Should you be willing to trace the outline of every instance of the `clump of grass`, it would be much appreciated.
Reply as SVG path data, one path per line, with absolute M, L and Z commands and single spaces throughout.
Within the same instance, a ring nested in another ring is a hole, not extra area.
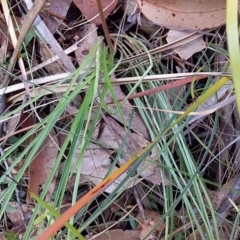
M 136 33 L 135 37 L 125 34 L 117 35 L 117 53 L 120 59 L 114 58 L 108 51 L 101 39 L 76 72 L 49 88 L 45 85 L 41 94 L 33 97 L 22 105 L 1 116 L 0 120 L 3 121 L 12 115 L 31 107 L 31 103 L 39 103 L 43 97 L 51 92 L 55 92 L 59 85 L 70 79 L 69 85 L 52 112 L 29 130 L 5 150 L 0 159 L 1 164 L 17 152 L 15 159 L 0 178 L 0 183 L 5 183 L 13 168 L 24 159 L 24 164 L 14 178 L 1 193 L 1 203 L 0 216 L 2 220 L 10 201 L 14 200 L 14 194 L 17 184 L 23 177 L 29 165 L 47 136 L 57 123 L 67 107 L 80 91 L 85 93 L 78 111 L 71 121 L 67 136 L 61 148 L 49 178 L 42 188 L 40 198 L 36 204 L 23 238 L 29 239 L 33 229 L 44 230 L 51 224 L 58 215 L 66 197 L 67 187 L 71 177 L 75 174 L 71 198 L 71 205 L 75 204 L 79 197 L 79 183 L 81 179 L 82 158 L 90 141 L 92 141 L 95 128 L 103 112 L 110 113 L 104 101 L 105 94 L 109 90 L 116 105 L 118 114 L 123 118 L 122 103 L 117 102 L 117 97 L 114 92 L 111 77 L 114 72 L 117 78 L 129 77 L 139 77 L 124 86 L 128 95 L 156 88 L 172 81 L 171 74 L 176 72 L 176 62 L 171 54 L 159 53 L 152 54 L 148 47 L 152 44 L 140 33 Z M 131 100 L 134 106 L 140 114 L 149 132 L 150 138 L 153 143 L 142 155 L 143 157 L 136 161 L 139 164 L 154 146 L 158 149 L 158 156 L 157 163 L 165 172 L 170 184 L 165 186 L 154 185 L 144 180 L 141 184 L 153 209 L 161 213 L 161 220 L 153 225 L 152 233 L 158 225 L 164 223 L 166 227 L 164 234 L 158 236 L 158 239 L 187 239 L 191 233 L 197 234 L 203 239 L 219 239 L 222 235 L 219 225 L 219 213 L 210 195 L 210 190 L 221 189 L 224 183 L 215 181 L 214 176 L 206 176 L 215 172 L 209 168 L 222 163 L 219 152 L 214 149 L 216 140 L 215 136 L 219 133 L 218 122 L 222 120 L 221 111 L 214 114 L 206 114 L 207 120 L 194 126 L 192 112 L 228 82 L 228 78 L 224 77 L 217 79 L 206 73 L 206 79 L 200 83 L 193 80 L 192 84 L 173 90 L 163 91 Z M 56 239 L 72 238 L 76 229 L 78 233 L 94 230 L 91 224 L 101 221 L 105 223 L 105 211 L 128 189 L 125 183 L 131 176 L 133 183 L 140 176 L 134 172 L 138 168 L 136 163 L 122 183 L 111 194 L 103 194 L 94 199 L 95 206 L 91 210 L 93 200 L 88 202 L 70 221 L 74 228 L 68 226 L 56 235 Z M 218 45 L 211 43 L 208 48 L 197 54 L 184 67 L 190 72 L 209 72 L 221 75 L 225 65 L 218 68 L 213 67 L 216 56 L 220 54 L 228 58 L 227 51 Z M 228 17 L 227 27 L 232 20 L 236 29 L 227 28 L 230 60 L 235 80 L 236 94 L 238 98 L 237 83 L 238 72 L 237 67 L 232 63 L 239 63 L 238 54 L 234 54 L 233 49 L 238 49 L 238 37 L 236 16 L 232 18 Z M 44 200 L 50 185 L 60 166 L 62 160 L 64 165 L 59 181 L 50 206 L 46 205 Z M 237 227 L 238 214 L 231 220 L 231 213 L 227 212 L 223 217 L 231 229 L 229 236 L 233 237 Z M 71 163 L 75 152 L 80 142 L 81 150 L 76 166 L 78 170 L 76 175 Z M 159 75 L 166 74 L 164 81 L 143 81 L 146 76 Z M 136 216 L 127 212 L 122 215 L 119 222 L 129 220 L 137 222 Z M 28 146 L 22 147 L 27 138 L 37 132 L 39 132 Z M 161 37 L 155 37 L 154 41 L 165 42 Z M 103 92 L 99 91 L 99 84 L 103 85 Z M 81 82 L 75 84 L 80 74 Z M 96 97 L 100 99 L 99 103 L 96 107 Z M 184 78 L 187 74 L 182 73 L 180 78 Z M 115 166 L 115 158 L 111 167 Z M 114 220 L 113 226 L 118 222 Z M 202 137 L 202 132 L 207 134 Z M 79 233 L 78 238 L 83 238 Z M 155 201 L 161 197 L 161 201 Z M 228 11 L 232 10 L 229 5 Z

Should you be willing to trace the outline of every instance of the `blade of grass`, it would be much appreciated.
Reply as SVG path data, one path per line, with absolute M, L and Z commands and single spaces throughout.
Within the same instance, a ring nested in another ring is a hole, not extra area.
M 80 73 L 86 64 L 89 64 L 89 60 L 93 62 L 96 48 L 100 45 L 99 44 L 90 52 L 91 58 L 86 60 L 82 65 L 73 75 L 71 83 L 70 82 L 69 87 L 60 101 L 53 112 L 51 113 L 32 129 L 23 136 L 19 141 L 20 143 L 25 141 L 26 138 L 30 136 L 35 132 L 36 132 L 38 128 L 44 126 L 44 128 L 30 144 L 24 148 L 23 152 L 17 157 L 16 162 L 22 159 L 26 159 L 25 163 L 18 173 L 15 178 L 18 182 L 20 178 L 21 179 L 32 159 L 42 142 L 45 138 L 54 125 L 71 101 L 81 90 L 85 85 L 89 84 L 89 81 L 91 81 L 91 76 L 86 76 L 90 73 L 87 73 L 82 77 L 85 81 L 77 85 L 72 92 L 72 86 L 75 82 Z M 59 167 L 58 166 L 64 153 L 64 149 L 61 149 L 60 153 L 55 163 L 55 164 L 42 192 L 41 197 L 43 199 L 47 192 L 50 184 L 56 172 Z M 5 195 L 2 200 L 2 204 L 0 214 L 3 214 L 6 207 L 6 205 L 11 197 L 15 187 L 15 183 L 12 183 L 7 190 Z M 23 238 L 27 239 L 32 229 L 33 224 L 37 213 L 37 208 L 41 205 L 37 205 L 36 208 L 28 225 L 28 227 Z M 11 152 L 13 148 L 14 150 L 16 147 L 14 144 L 4 155 L 1 159 L 8 156 Z
M 117 178 L 124 172 L 128 170 L 130 166 L 134 163 L 143 155 L 157 143 L 163 136 L 166 133 L 170 130 L 177 124 L 181 122 L 189 113 L 193 111 L 201 104 L 230 80 L 228 77 L 223 77 L 211 87 L 192 104 L 180 117 L 176 119 L 173 123 L 154 139 L 154 141 L 149 144 L 142 150 L 137 154 L 130 158 L 127 163 L 126 163 L 106 178 L 99 184 L 97 185 L 85 195 L 74 205 L 69 209 L 58 219 L 44 232 L 37 239 L 49 239 L 57 231 L 64 226 L 67 221 L 81 209 L 85 205 L 101 192 L 108 186 Z
M 33 198 L 34 199 L 38 202 L 54 216 L 54 217 L 59 218 L 60 216 L 60 215 L 52 206 L 45 202 L 39 197 L 35 194 L 33 193 L 31 193 L 31 195 Z M 78 239 L 85 240 L 85 238 L 79 233 L 77 229 L 73 227 L 70 223 L 66 223 L 66 225 L 69 229 L 70 231 L 71 229 L 72 233 L 74 233 L 77 238 L 78 236 Z
M 238 105 L 238 111 L 240 115 L 240 80 L 239 82 L 240 76 L 240 72 L 239 68 L 240 64 L 240 51 L 239 42 L 238 21 L 238 0 L 227 0 L 226 3 L 226 10 L 227 8 L 226 17 L 226 26 L 227 36 L 228 48 L 230 60 L 230 65 L 231 67 L 233 80 L 235 88 L 237 105 Z
M 96 53 L 96 65 L 95 76 L 90 83 L 87 92 L 80 109 L 77 115 L 76 119 L 80 119 L 77 123 L 74 137 L 72 141 L 70 152 L 69 152 L 67 161 L 70 162 L 74 157 L 75 151 L 77 147 L 80 147 L 81 151 L 77 159 L 76 168 L 78 169 L 74 186 L 73 193 L 72 201 L 72 205 L 76 203 L 77 198 L 79 185 L 81 174 L 81 169 L 83 161 L 83 156 L 91 138 L 91 135 L 95 129 L 96 123 L 99 117 L 99 111 L 95 116 L 95 118 L 90 127 L 91 118 L 96 96 L 97 96 L 97 89 L 98 83 L 100 76 L 99 77 L 100 71 L 100 55 L 102 47 L 98 47 Z M 72 239 L 73 232 L 68 231 L 67 239 Z M 73 225 L 74 219 L 73 216 L 70 220 L 70 223 Z M 79 142 L 79 137 L 81 132 L 83 132 L 80 143 Z

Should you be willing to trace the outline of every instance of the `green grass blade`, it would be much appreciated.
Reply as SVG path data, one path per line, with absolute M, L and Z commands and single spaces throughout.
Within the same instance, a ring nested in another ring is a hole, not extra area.
M 53 207 L 44 201 L 39 197 L 35 194 L 31 192 L 29 192 L 30 196 L 43 206 L 43 207 L 49 211 L 54 217 L 58 218 L 60 215 Z M 81 240 L 85 240 L 85 238 L 79 233 L 77 229 L 73 227 L 70 223 L 67 222 L 66 225 L 67 228 L 72 231 L 73 234 Z
M 238 0 L 227 0 L 226 3 L 227 3 L 226 22 L 227 40 L 228 44 L 228 48 L 230 60 L 230 64 L 232 72 L 233 80 L 235 88 L 237 105 L 238 105 L 238 111 L 240 114 L 240 61 L 240 51 L 239 42 L 238 21 Z

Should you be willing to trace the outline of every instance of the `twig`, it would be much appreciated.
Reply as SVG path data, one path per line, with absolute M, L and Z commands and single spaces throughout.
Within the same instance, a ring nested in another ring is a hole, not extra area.
M 9 74 L 7 74 L 12 72 L 16 62 L 18 58 L 21 58 L 20 51 L 21 47 L 28 32 L 33 22 L 42 8 L 46 0 L 40 0 L 35 2 L 33 6 L 28 12 L 26 17 L 22 25 L 21 31 L 15 47 L 9 64 L 8 67 L 7 72 L 1 84 L 1 88 L 4 89 L 8 84 L 9 78 Z M 0 104 L 0 117 L 4 113 L 6 106 L 6 97 L 4 92 L 1 97 Z M 0 123 L 0 137 L 4 136 L 3 135 L 3 123 Z
M 141 212 L 142 217 L 146 225 L 151 225 L 148 218 L 147 217 L 143 208 L 143 206 L 136 187 L 133 187 L 134 193 L 135 198 L 140 212 Z M 155 234 L 152 234 L 149 236 L 151 240 L 156 240 L 157 238 L 153 235 Z
M 28 12 L 26 16 L 22 25 L 21 31 L 16 45 L 13 52 L 7 71 L 11 73 L 12 72 L 14 67 L 17 60 L 20 56 L 19 52 L 26 36 L 32 24 L 37 16 L 41 10 L 46 0 L 38 0 L 37 2 L 36 0 L 32 7 Z M 9 75 L 7 73 L 4 78 L 3 82 L 1 86 L 3 88 L 7 86 L 8 84 L 9 79 Z
M 141 202 L 141 200 L 137 191 L 136 187 L 133 187 L 134 193 L 135 198 L 140 212 L 141 212 L 142 217 L 144 220 L 144 222 L 148 223 L 148 219 L 144 211 L 143 206 Z
M 59 57 L 59 62 L 64 65 L 64 66 L 68 71 L 72 73 L 72 72 L 76 71 L 76 69 L 73 64 L 69 58 L 65 53 L 62 48 L 56 40 L 45 24 L 39 16 L 37 16 L 35 22 L 34 20 L 34 24 L 37 34 L 41 36 L 44 36 L 44 41 L 51 47 L 51 51 Z M 30 0 L 25 0 L 25 2 L 28 8 L 31 8 L 32 4 L 32 1 Z M 80 79 L 78 76 L 77 80 L 80 81 Z
M 108 29 L 105 18 L 103 12 L 103 10 L 101 0 L 96 0 L 98 9 L 102 24 L 105 36 L 109 47 L 111 52 L 115 51 L 114 50 L 114 47 L 111 41 Z

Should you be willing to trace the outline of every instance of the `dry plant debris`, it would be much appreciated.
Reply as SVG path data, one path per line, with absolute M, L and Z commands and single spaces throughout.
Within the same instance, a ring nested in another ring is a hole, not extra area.
M 84 16 L 85 16 L 87 20 L 98 25 L 102 23 L 102 21 L 99 15 L 98 8 L 95 0 L 72 0 L 81 11 Z M 110 13 L 114 10 L 118 1 L 116 0 L 103 0 L 105 1 L 101 1 L 104 14 L 104 17 L 107 18 Z
M 221 25 L 225 23 L 225 19 L 226 5 L 224 0 L 200 0 L 188 0 L 184 1 L 178 0 L 171 0 L 167 1 L 161 0 L 137 0 L 141 12 L 150 20 L 155 23 L 165 26 L 169 28 L 176 28 L 185 30 L 188 29 L 193 29 L 197 30 L 210 29 Z
M 223 76 L 230 76 L 224 28 L 226 7 L 224 0 L 203 0 L 199 1 L 181 0 L 128 0 L 124 1 L 110 0 L 61 0 L 17 1 L 17 5 L 1 0 L 0 25 L 0 59 L 1 73 L 0 124 L 1 154 L 0 169 L 1 173 L 0 192 L 0 239 L 46 239 L 55 234 L 62 239 L 70 238 L 74 232 L 84 239 L 161 239 L 165 237 L 183 239 L 201 239 L 210 234 L 212 238 L 225 239 L 239 235 L 238 213 L 239 197 L 239 144 L 240 122 L 235 103 L 234 89 L 231 80 L 222 88 L 203 102 L 187 120 L 172 126 L 173 121 Z M 46 226 L 58 221 L 56 212 L 63 216 L 66 211 L 75 207 L 78 199 L 84 199 L 79 215 L 71 221 L 73 229 L 60 228 L 66 223 L 66 219 L 56 228 Z M 139 165 L 129 165 L 123 173 L 119 174 L 129 161 L 138 158 L 157 136 L 170 126 L 171 130 L 154 144 Z M 39 201 L 40 209 L 33 194 L 40 196 L 45 191 L 45 196 Z M 99 12 L 99 2 L 103 9 L 103 17 Z M 93 193 L 94 199 L 87 197 L 86 193 Z M 108 29 L 103 29 L 106 22 Z
M 102 233 L 102 234 L 95 237 L 94 236 L 91 238 L 89 239 L 102 240 L 108 239 L 121 240 L 140 240 L 140 232 L 138 231 L 128 230 L 124 231 L 120 229 L 116 229 L 114 230 L 110 230 L 107 232 Z
M 58 139 L 54 129 L 52 129 L 49 134 L 43 142 L 43 143 L 35 157 L 31 163 L 28 168 L 28 174 L 29 178 L 28 187 L 29 191 L 34 192 L 32 193 L 38 194 L 38 190 L 40 185 L 44 185 L 50 175 L 55 162 L 56 158 L 58 154 L 59 146 Z M 29 116 L 26 114 L 22 114 L 21 119 L 22 117 L 22 122 L 20 122 L 21 127 L 24 128 L 31 126 L 35 123 L 31 115 Z M 48 193 L 46 199 L 49 202 L 51 197 L 55 189 L 55 181 L 53 181 L 49 189 L 48 188 Z M 30 143 L 36 135 L 35 134 L 26 139 L 26 145 L 30 144 Z M 32 202 L 31 201 L 28 195 L 27 202 L 28 203 Z
M 14 227 L 12 229 L 13 233 L 17 235 L 20 235 L 25 232 L 26 228 L 26 226 L 28 223 L 31 217 L 33 208 L 31 205 L 27 204 L 22 204 L 21 207 L 23 212 L 27 219 L 23 220 L 19 211 L 18 210 L 18 204 L 15 202 L 9 202 L 9 206 L 12 208 L 6 212 L 8 217 L 12 223 Z
M 186 60 L 188 59 L 194 54 L 201 51 L 202 50 L 206 47 L 206 44 L 203 39 L 202 35 L 199 34 L 199 38 L 196 39 L 186 44 L 181 47 L 174 50 L 182 59 Z M 168 36 L 166 39 L 168 43 L 171 43 L 180 39 L 183 37 L 188 35 L 190 33 L 186 31 L 181 31 L 171 30 L 168 32 Z

